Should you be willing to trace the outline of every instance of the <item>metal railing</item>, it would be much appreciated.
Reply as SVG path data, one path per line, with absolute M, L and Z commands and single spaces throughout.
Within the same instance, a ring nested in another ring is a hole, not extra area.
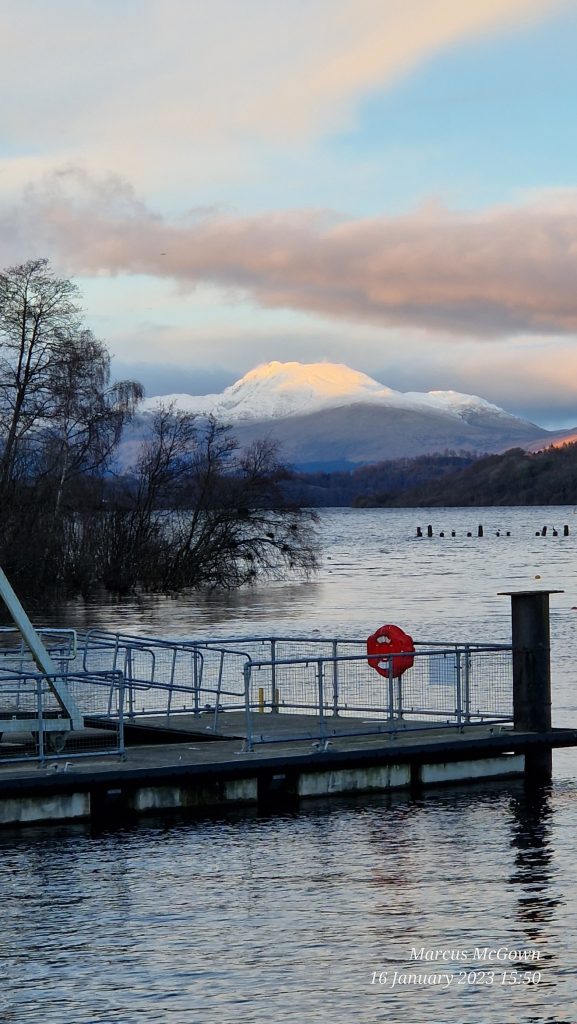
M 283 742 L 311 737 L 310 731 L 267 728 L 262 713 L 304 714 L 317 720 L 317 738 L 321 741 L 333 736 L 364 735 L 387 732 L 393 735 L 415 729 L 454 727 L 461 730 L 468 726 L 486 723 L 510 723 L 513 719 L 512 692 L 512 649 L 508 645 L 471 644 L 416 645 L 413 667 L 396 680 L 391 672 L 394 657 L 379 659 L 382 667 L 389 665 L 387 677 L 376 674 L 365 655 L 317 655 L 316 651 L 307 657 L 252 660 L 245 667 L 245 706 L 247 743 L 250 750 L 256 742 Z
M 24 671 L 27 667 L 36 668 L 32 655 L 19 630 L 15 627 L 0 627 L 0 673 L 15 671 Z M 44 627 L 40 627 L 36 631 L 40 637 L 47 651 L 54 661 L 58 663 L 58 667 L 63 669 L 77 657 L 77 633 L 75 629 Z
M 101 754 L 124 754 L 124 682 L 121 672 L 81 673 L 68 673 L 66 678 L 69 689 L 82 712 L 84 728 L 73 730 L 71 721 L 59 703 L 50 685 L 52 677 L 43 673 L 25 670 L 10 674 L 5 670 L 0 677 L 0 763 L 22 760 L 39 760 L 80 757 Z
M 366 657 L 366 640 L 315 636 L 249 637 L 173 640 L 93 630 L 77 635 L 72 631 L 53 631 L 53 653 L 60 647 L 62 675 L 90 724 L 119 730 L 118 745 L 122 747 L 124 723 L 152 716 L 174 719 L 181 715 L 203 716 L 203 728 L 218 732 L 221 712 L 243 712 L 231 721 L 246 738 L 248 749 L 259 743 L 350 735 L 396 734 L 414 729 L 455 727 L 460 730 L 479 723 L 508 723 L 512 721 L 512 649 L 508 645 L 469 643 L 416 643 L 413 666 L 398 679 L 386 677 L 386 657 L 378 660 L 385 673 L 380 675 Z M 36 706 L 27 688 L 49 678 L 33 671 L 25 654 L 5 642 L 5 658 L 2 651 L 0 634 L 0 687 L 12 681 L 15 689 L 11 696 L 17 721 L 18 712 L 30 713 Z M 43 724 L 63 709 L 43 691 Z M 88 697 L 96 692 L 94 680 L 102 680 L 97 706 L 89 707 Z M 59 730 L 51 724 L 42 727 L 46 734 Z M 22 693 L 27 692 L 28 710 L 22 703 Z
M 129 721 L 142 716 L 211 715 L 212 729 L 217 730 L 219 716 L 222 710 L 244 710 L 244 666 L 250 659 L 248 652 L 228 644 L 217 646 L 212 641 L 163 640 L 158 638 L 133 636 L 128 634 L 91 630 L 79 639 L 78 662 L 83 671 L 102 670 L 121 671 L 125 687 L 125 717 Z

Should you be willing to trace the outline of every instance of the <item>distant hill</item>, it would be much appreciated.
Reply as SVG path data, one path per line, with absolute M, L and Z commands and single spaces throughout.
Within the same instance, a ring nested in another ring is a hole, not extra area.
M 552 447 L 537 453 L 529 453 L 519 448 L 475 460 L 465 468 L 459 468 L 441 480 L 430 479 L 404 488 L 393 494 L 379 493 L 378 489 L 363 503 L 393 507 L 441 507 L 547 505 L 577 505 L 577 442 L 560 447 Z
M 317 507 L 367 507 L 388 504 L 417 484 L 424 488 L 446 479 L 475 462 L 476 456 L 468 454 L 447 453 L 440 455 L 422 456 L 382 462 L 367 466 L 351 467 L 345 470 L 304 472 L 294 474 L 284 484 L 287 497 L 300 504 Z

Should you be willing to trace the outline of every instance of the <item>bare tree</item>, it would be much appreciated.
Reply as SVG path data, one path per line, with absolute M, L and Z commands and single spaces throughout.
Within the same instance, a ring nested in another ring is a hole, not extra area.
M 53 482 L 55 515 L 59 513 L 66 485 L 80 476 L 91 476 L 106 469 L 121 437 L 123 427 L 132 417 L 143 396 L 143 387 L 135 381 L 110 382 L 110 356 L 104 345 L 86 329 L 63 338 L 52 367 L 50 383 L 51 399 L 40 433 L 44 462 L 44 472 Z
M 278 577 L 289 571 L 307 575 L 317 566 L 314 514 L 286 504 L 281 487 L 286 471 L 279 462 L 276 448 L 268 442 L 259 442 L 242 454 L 230 430 L 210 418 L 203 423 L 192 415 L 161 406 L 149 424 L 149 434 L 137 466 L 131 506 L 109 514 L 103 536 L 103 551 L 108 553 L 105 583 L 112 589 L 125 590 L 139 588 L 172 592 L 191 587 L 236 587 L 263 577 Z
M 264 576 L 280 576 L 288 571 L 307 574 L 317 566 L 312 514 L 286 503 L 282 485 L 285 473 L 274 446 L 262 441 L 242 453 L 230 430 L 212 419 L 202 420 L 171 407 L 160 407 L 148 421 L 148 430 L 133 472 L 113 484 L 107 475 L 125 424 L 131 419 L 143 394 L 137 382 L 110 383 L 110 357 L 104 345 L 83 326 L 76 285 L 53 274 L 46 260 L 33 260 L 0 273 L 0 561 L 23 590 L 37 593 L 83 591 L 100 582 L 113 591 L 136 590 L 178 591 L 188 587 L 235 587 Z
M 79 517 L 87 497 L 94 500 L 94 482 L 100 482 L 125 425 L 143 394 L 141 385 L 131 381 L 110 383 L 110 357 L 104 345 L 82 326 L 76 285 L 53 274 L 46 260 L 34 260 L 0 273 L 0 557 L 23 587 L 32 582 L 40 591 L 49 580 L 54 587 L 62 583 L 81 548 L 86 550 L 86 538 L 79 529 Z
M 77 303 L 78 289 L 70 281 L 57 278 L 50 272 L 47 260 L 42 259 L 9 268 L 0 274 L 0 423 L 3 443 L 0 459 L 0 494 L 4 495 L 13 475 L 19 446 L 44 417 L 52 400 L 51 382 L 54 362 L 63 339 L 80 329 L 80 311 Z

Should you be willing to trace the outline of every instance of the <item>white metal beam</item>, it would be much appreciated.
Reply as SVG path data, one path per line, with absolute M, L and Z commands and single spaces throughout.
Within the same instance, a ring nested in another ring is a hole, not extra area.
M 40 671 L 46 674 L 48 683 L 61 707 L 71 721 L 72 728 L 78 729 L 83 727 L 83 716 L 68 689 L 60 671 L 50 656 L 4 572 L 0 566 L 0 595 L 31 653 L 34 661 Z

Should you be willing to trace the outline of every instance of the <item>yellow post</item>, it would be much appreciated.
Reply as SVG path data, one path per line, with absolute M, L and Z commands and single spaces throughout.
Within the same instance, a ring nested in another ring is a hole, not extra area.
M 259 686 L 258 693 L 258 697 L 259 713 L 264 713 L 264 688 Z

